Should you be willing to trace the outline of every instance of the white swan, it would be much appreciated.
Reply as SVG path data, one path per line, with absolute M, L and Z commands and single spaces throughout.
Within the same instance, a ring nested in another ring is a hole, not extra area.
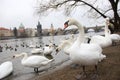
M 42 66 L 44 66 L 53 61 L 55 59 L 52 59 L 50 60 L 43 56 L 40 56 L 36 55 L 30 56 L 28 57 L 27 53 L 23 52 L 24 53 L 14 55 L 13 57 L 15 58 L 18 57 L 23 56 L 23 59 L 21 60 L 21 64 L 26 67 L 30 67 L 35 69 L 33 70 L 36 72 L 38 72 L 38 68 Z
M 85 73 L 85 66 L 88 65 L 95 65 L 96 70 L 97 70 L 97 66 L 98 62 L 99 62 L 106 57 L 106 56 L 102 54 L 102 48 L 97 44 L 92 44 L 84 43 L 85 38 L 84 29 L 82 25 L 77 22 L 77 21 L 73 19 L 69 19 L 66 23 L 65 21 L 64 28 L 64 29 L 71 25 L 74 25 L 78 27 L 79 31 L 79 37 L 78 35 L 77 39 L 69 49 L 69 51 L 68 51 L 70 56 L 70 60 L 71 59 L 73 63 L 75 63 L 79 64 L 83 66 L 83 70 Z
M 111 34 L 111 31 L 109 29 L 108 31 L 110 35 L 110 37 L 112 41 L 112 45 L 116 45 L 116 43 L 120 41 L 120 35 L 118 34 Z
M 41 48 L 35 48 L 31 50 L 31 53 L 34 54 L 42 54 L 43 56 L 43 49 Z
M 49 43 L 49 45 L 48 46 L 44 46 L 43 51 L 44 55 L 51 54 L 53 52 L 54 48 L 54 44 L 53 43 Z
M 70 38 L 66 40 L 62 40 L 60 44 L 56 49 L 57 54 L 62 48 L 63 50 L 65 53 L 65 54 L 69 55 L 68 51 L 70 47 L 71 47 L 75 40 L 75 38 L 73 34 L 72 34 Z
M 31 44 L 29 47 L 31 48 L 35 48 L 36 46 Z
M 91 37 L 91 39 L 90 43 L 97 43 L 98 44 L 103 48 L 110 46 L 112 43 L 112 39 L 111 41 L 110 35 L 108 31 L 108 29 L 109 19 L 107 17 L 106 19 L 105 32 L 105 36 L 96 35 Z
M 36 48 L 32 49 L 31 53 L 33 54 L 37 54 L 38 53 L 42 55 L 46 55 L 44 56 L 49 55 L 51 55 L 52 51 L 53 52 L 55 45 L 54 44 L 50 42 L 49 45 L 46 45 L 42 48 Z
M 3 63 L 0 65 L 0 79 L 3 79 L 4 78 L 13 72 L 13 65 L 11 61 L 7 61 Z
M 116 40 L 120 41 L 120 35 L 118 34 L 111 34 L 110 37 L 112 40 L 112 41 Z

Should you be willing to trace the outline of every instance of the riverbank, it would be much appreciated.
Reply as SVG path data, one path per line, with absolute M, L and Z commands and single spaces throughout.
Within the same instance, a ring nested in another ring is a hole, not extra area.
M 94 66 L 90 66 L 86 67 L 86 69 L 88 76 L 86 77 L 81 76 L 81 79 L 79 80 L 120 80 L 120 42 L 115 46 L 111 46 L 107 48 L 103 49 L 103 54 L 104 54 L 108 57 L 100 63 L 98 65 L 98 75 L 99 76 L 95 77 L 94 70 Z M 78 77 L 78 74 L 82 72 L 82 68 L 81 66 L 74 68 L 71 67 L 71 65 L 65 65 L 65 66 L 57 70 L 51 72 L 47 71 L 49 72 L 46 74 L 47 73 L 43 74 L 38 75 L 40 76 L 34 77 L 30 80 L 76 80 L 76 77 Z M 80 78 L 80 75 L 79 76 Z

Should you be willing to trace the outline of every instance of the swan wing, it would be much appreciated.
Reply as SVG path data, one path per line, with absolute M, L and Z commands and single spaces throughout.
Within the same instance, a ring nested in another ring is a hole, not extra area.
M 111 34 L 110 37 L 112 40 L 120 40 L 120 35 L 118 34 Z
M 11 61 L 9 61 L 2 63 L 0 66 L 0 79 L 1 79 L 9 75 L 13 70 L 13 65 Z
M 82 43 L 80 47 L 75 47 L 75 48 L 70 50 L 70 54 L 71 60 L 77 63 L 85 65 L 89 65 L 96 64 L 100 61 L 106 57 L 106 56 L 102 54 L 102 50 L 100 46 L 96 44 L 86 44 Z
M 50 60 L 43 56 L 31 56 L 26 59 L 27 60 L 22 61 L 22 64 L 26 66 L 32 67 L 36 67 L 41 66 L 41 63 L 45 61 L 46 61 Z
M 102 41 L 105 40 L 105 37 L 98 35 L 94 36 L 91 38 L 90 44 L 91 43 L 101 43 L 101 39 Z
M 54 59 L 50 59 L 52 60 L 49 60 L 41 62 L 42 65 L 46 65 L 51 62 L 55 60 Z
M 45 47 L 44 48 L 44 54 L 51 54 L 53 50 L 53 48 Z
M 34 49 L 30 52 L 33 53 L 42 53 L 44 51 L 40 48 L 35 48 L 37 49 Z
M 98 35 L 94 36 L 91 38 L 91 39 L 90 43 L 94 43 L 100 45 L 102 48 L 110 46 L 112 44 L 112 40 L 109 38 L 108 38 Z

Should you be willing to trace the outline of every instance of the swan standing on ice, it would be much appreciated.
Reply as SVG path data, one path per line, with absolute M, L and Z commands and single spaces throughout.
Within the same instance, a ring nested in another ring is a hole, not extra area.
M 79 37 L 78 35 L 77 39 L 69 49 L 69 52 L 68 50 L 70 58 L 73 63 L 79 64 L 83 66 L 83 70 L 85 74 L 85 66 L 88 65 L 95 65 L 96 72 L 97 70 L 97 66 L 98 62 L 99 62 L 105 58 L 106 58 L 106 56 L 102 54 L 102 48 L 97 44 L 92 44 L 84 43 L 85 37 L 84 29 L 82 25 L 77 22 L 77 21 L 73 19 L 70 19 L 64 23 L 64 29 L 68 27 L 69 26 L 74 25 L 78 27 L 79 31 Z
M 13 65 L 11 61 L 7 61 L 5 62 L 0 65 L 0 79 L 2 79 L 7 76 L 13 72 Z
M 55 59 L 52 59 L 50 60 L 43 56 L 40 56 L 36 55 L 30 56 L 28 57 L 27 53 L 23 52 L 24 53 L 14 55 L 13 58 L 17 58 L 18 57 L 23 56 L 23 59 L 21 60 L 21 64 L 26 67 L 29 67 L 34 68 L 35 73 L 36 72 L 38 72 L 38 68 L 42 66 L 44 66 L 48 64 L 54 60 Z
M 108 27 L 109 23 L 109 19 L 107 18 L 106 17 L 105 30 L 105 36 L 96 35 L 91 37 L 91 39 L 90 43 L 95 43 L 99 44 L 102 48 L 108 47 L 108 46 L 112 45 L 112 41 L 110 37 L 110 35 L 108 31 L 109 30 Z

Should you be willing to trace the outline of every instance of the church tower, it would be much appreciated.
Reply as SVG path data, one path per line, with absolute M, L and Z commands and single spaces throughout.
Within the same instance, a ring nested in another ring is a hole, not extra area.
M 42 36 L 42 26 L 38 20 L 37 31 L 38 37 Z

